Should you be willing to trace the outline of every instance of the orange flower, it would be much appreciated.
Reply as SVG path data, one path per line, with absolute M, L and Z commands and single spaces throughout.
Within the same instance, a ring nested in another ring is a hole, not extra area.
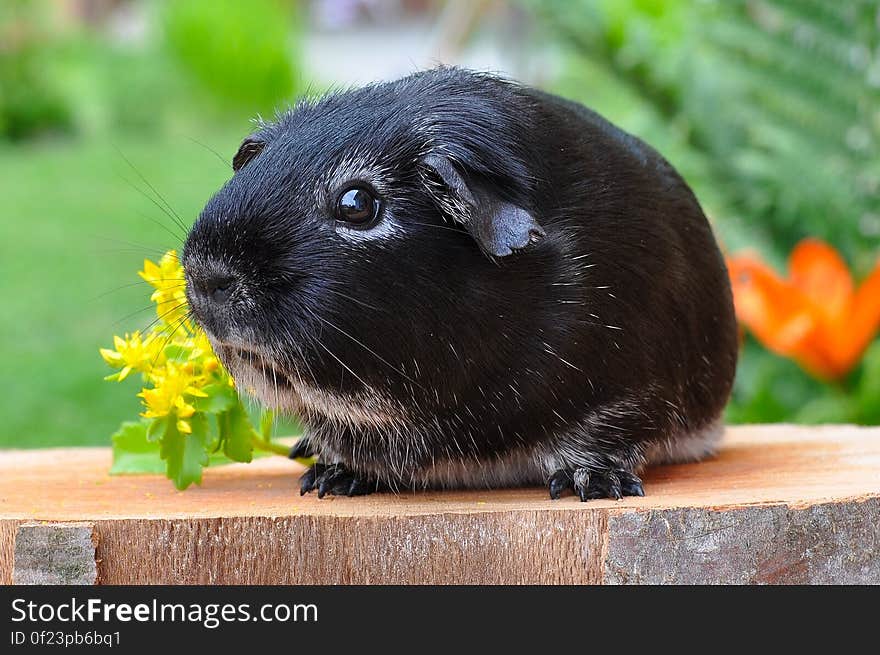
M 797 361 L 805 370 L 822 379 L 839 379 L 854 367 L 880 328 L 880 261 L 857 291 L 845 262 L 832 247 L 816 239 L 806 239 L 798 244 L 789 257 L 789 279 L 782 278 L 753 254 L 741 254 L 728 259 L 737 317 L 768 349 Z

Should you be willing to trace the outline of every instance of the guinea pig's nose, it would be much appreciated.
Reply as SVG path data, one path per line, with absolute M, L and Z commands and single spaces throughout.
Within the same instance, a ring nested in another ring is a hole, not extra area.
M 194 285 L 199 293 L 204 297 L 217 304 L 221 304 L 226 302 L 230 296 L 235 286 L 235 279 L 228 275 L 210 275 L 198 280 L 194 281 Z

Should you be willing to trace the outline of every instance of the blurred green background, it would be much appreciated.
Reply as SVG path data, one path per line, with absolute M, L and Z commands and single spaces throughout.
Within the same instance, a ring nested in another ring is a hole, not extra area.
M 440 62 L 496 71 L 582 101 L 659 149 L 694 187 L 728 253 L 751 247 L 781 271 L 791 247 L 805 236 L 822 237 L 841 251 L 858 279 L 870 270 L 880 251 L 880 11 L 877 1 L 771 0 L 522 0 L 515 2 L 412 0 L 178 0 L 3 0 L 0 15 L 0 448 L 106 443 L 118 424 L 139 412 L 136 385 L 103 382 L 107 370 L 96 350 L 110 343 L 112 335 L 145 327 L 152 319 L 148 288 L 135 277 L 144 259 L 180 245 L 181 233 L 162 208 L 165 202 L 188 224 L 231 172 L 229 161 L 256 115 L 269 116 L 303 93 L 401 75 Z M 771 354 L 747 335 L 728 419 L 732 422 L 783 421 L 880 423 L 880 344 L 876 340 L 847 379 L 831 384 L 813 380 L 791 361 Z

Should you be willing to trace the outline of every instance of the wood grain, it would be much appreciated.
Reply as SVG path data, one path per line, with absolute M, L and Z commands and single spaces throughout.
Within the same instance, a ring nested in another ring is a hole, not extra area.
M 729 428 L 718 457 L 704 463 L 654 468 L 645 474 L 646 498 L 580 503 L 572 497 L 550 502 L 544 489 L 386 494 L 355 498 L 300 497 L 296 489 L 301 467 L 280 457 L 207 470 L 203 485 L 180 493 L 162 476 L 107 476 L 111 458 L 107 449 L 10 451 L 0 454 L 0 581 L 11 581 L 15 535 L 20 521 L 93 522 L 99 583 L 639 583 L 670 582 L 693 583 L 880 582 L 880 429 L 845 426 L 812 428 L 778 425 Z

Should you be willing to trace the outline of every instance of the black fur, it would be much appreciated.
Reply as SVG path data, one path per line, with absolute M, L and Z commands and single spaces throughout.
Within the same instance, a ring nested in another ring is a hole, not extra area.
M 309 427 L 308 448 L 334 469 L 311 472 L 307 491 L 324 472 L 324 493 L 425 486 L 478 486 L 546 482 L 554 496 L 571 487 L 582 498 L 643 493 L 636 474 L 659 444 L 685 441 L 717 421 L 730 392 L 738 342 L 726 269 L 708 223 L 688 186 L 657 152 L 580 105 L 487 75 L 443 68 L 302 103 L 250 136 L 236 158 L 236 174 L 206 205 L 182 252 L 190 304 L 227 366 L 243 386 L 254 385 L 262 400 L 300 413 Z M 344 227 L 333 219 L 334 200 L 350 180 L 375 188 L 383 203 L 378 225 L 365 231 Z

